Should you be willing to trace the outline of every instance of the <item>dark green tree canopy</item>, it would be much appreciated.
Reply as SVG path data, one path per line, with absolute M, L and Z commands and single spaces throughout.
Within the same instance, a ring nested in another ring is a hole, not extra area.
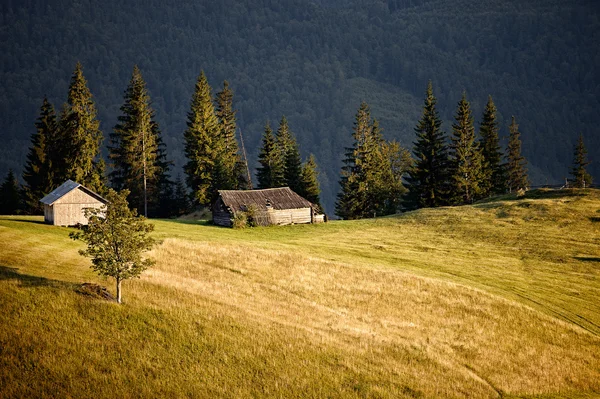
M 154 115 L 149 94 L 146 88 L 146 84 L 138 67 L 134 66 L 132 76 L 124 94 L 124 102 L 120 109 L 122 114 L 118 118 L 118 122 L 110 136 L 109 154 L 112 170 L 110 174 L 111 184 L 115 189 L 121 190 L 126 188 L 130 191 L 128 201 L 141 213 L 148 217 L 148 197 L 151 202 L 156 202 L 159 193 L 157 187 L 159 178 L 167 172 L 168 164 L 161 163 L 159 146 L 162 142 L 158 125 L 154 119 Z
M 301 178 L 302 166 L 299 148 L 296 139 L 291 131 L 287 120 L 284 115 L 281 120 L 277 131 L 276 140 L 283 157 L 284 175 L 285 184 L 297 193 L 301 188 Z
M 283 187 L 286 185 L 284 173 L 284 161 L 280 146 L 278 144 L 268 121 L 266 123 L 262 140 L 262 146 L 260 151 L 258 160 L 260 165 L 257 170 L 258 189 L 272 188 Z
M 318 173 L 316 160 L 313 154 L 310 154 L 309 158 L 302 166 L 300 183 L 300 187 L 297 193 L 312 203 L 318 206 L 321 211 L 323 210 L 320 200 L 320 187 L 318 177 Z
M 385 143 L 377 120 L 372 120 L 369 106 L 363 101 L 355 117 L 353 136 L 353 146 L 346 149 L 346 155 L 342 169 L 340 183 L 341 188 L 336 205 L 336 214 L 344 219 L 354 219 L 379 216 L 394 213 L 399 209 L 401 196 L 405 191 L 402 181 L 402 175 L 396 175 L 402 169 L 401 174 L 405 172 L 405 168 L 398 168 L 398 159 L 402 158 L 401 153 L 403 149 L 396 143 Z
M 509 130 L 509 139 L 506 157 L 507 161 L 506 165 L 507 181 L 507 187 L 510 192 L 516 192 L 519 190 L 525 190 L 529 187 L 529 183 L 526 165 L 526 159 L 521 154 L 521 143 L 519 127 L 514 116 L 513 115 Z
M 184 133 L 185 147 L 185 154 L 188 160 L 184 168 L 187 178 L 187 183 L 191 190 L 195 205 L 209 206 L 216 195 L 216 189 L 215 162 L 222 150 L 222 143 L 218 118 L 216 116 L 210 87 L 203 70 L 196 83 L 188 115 L 187 128 Z
M 436 106 L 437 101 L 433 93 L 432 81 L 428 82 L 422 115 L 415 129 L 417 138 L 413 148 L 414 164 L 408 173 L 407 182 L 408 195 L 406 197 L 405 206 L 409 209 L 424 207 L 434 207 L 447 205 L 449 201 L 449 160 L 445 134 L 441 129 L 441 121 Z
M 580 134 L 574 152 L 574 156 L 573 165 L 570 169 L 570 173 L 572 177 L 571 181 L 572 187 L 582 188 L 589 187 L 592 183 L 592 177 L 587 171 L 587 167 L 590 163 L 587 158 L 587 151 L 584 144 L 583 138 L 583 134 Z
M 25 207 L 27 212 L 37 214 L 43 212 L 43 207 L 39 200 L 49 193 L 61 183 L 54 180 L 54 166 L 60 163 L 56 160 L 60 152 L 59 143 L 57 143 L 57 123 L 55 111 L 53 106 L 45 97 L 41 107 L 40 114 L 35 125 L 36 129 L 31 138 L 31 142 L 23 175 L 23 179 L 25 183 L 23 190 Z
M 483 159 L 479 145 L 475 138 L 475 132 L 473 119 L 469 103 L 466 98 L 464 91 L 462 97 L 458 104 L 452 133 L 450 149 L 450 158 L 451 190 L 453 197 L 452 202 L 456 204 L 466 204 L 471 203 L 480 197 L 482 190 L 481 186 L 484 177 L 483 172 Z
M 502 164 L 502 160 L 503 154 L 499 142 L 499 129 L 497 119 L 497 110 L 492 98 L 490 95 L 483 114 L 482 121 L 480 127 L 481 147 L 483 159 L 483 174 L 484 178 L 481 187 L 482 191 L 481 195 L 486 196 L 496 194 L 503 194 L 506 190 L 506 182 L 505 169 Z
M 123 190 L 120 194 L 110 189 L 106 195 L 108 205 L 101 208 L 85 208 L 85 214 L 89 221 L 88 225 L 78 232 L 70 234 L 71 238 L 86 241 L 87 249 L 78 251 L 83 256 L 90 257 L 92 262 L 92 269 L 100 275 L 114 278 L 116 282 L 118 303 L 121 303 L 121 284 L 123 280 L 139 277 L 142 272 L 155 263 L 150 258 L 143 258 L 142 254 L 152 248 L 154 240 L 147 235 L 153 230 L 154 225 L 146 223 L 145 218 L 137 215 L 135 209 L 131 210 L 128 205 L 127 198 L 129 191 Z
M 21 198 L 20 194 L 21 190 L 18 182 L 12 169 L 7 174 L 4 181 L 0 187 L 0 215 L 13 215 L 21 212 Z
M 105 163 L 100 157 L 100 146 L 103 139 L 103 135 L 99 127 L 96 108 L 82 70 L 82 65 L 77 63 L 69 86 L 67 102 L 61 115 L 59 126 L 59 131 L 63 156 L 63 164 L 56 167 L 57 179 L 61 181 L 68 179 L 74 180 L 99 193 L 105 192 Z
M 217 156 L 216 163 L 216 186 L 220 189 L 236 189 L 245 188 L 247 185 L 244 168 L 245 166 L 242 162 L 236 137 L 236 112 L 233 107 L 233 91 L 230 89 L 228 81 L 224 81 L 222 90 L 216 94 L 216 114 L 219 124 L 221 145 L 220 143 L 221 153 Z

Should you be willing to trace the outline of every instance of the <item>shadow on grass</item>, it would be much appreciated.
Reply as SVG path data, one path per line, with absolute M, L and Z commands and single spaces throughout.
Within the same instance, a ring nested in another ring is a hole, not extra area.
M 593 223 L 599 223 L 600 221 L 600 217 L 590 217 L 590 221 Z
M 42 219 L 42 221 L 38 220 L 32 220 L 21 218 L 2 218 L 2 220 L 17 222 L 30 223 L 36 224 L 47 225 Z
M 179 224 L 190 225 L 194 225 L 212 227 L 222 227 L 216 225 L 210 220 L 204 220 L 184 219 L 157 219 L 157 220 Z M 150 222 L 152 221 L 151 219 Z
M 600 262 L 600 257 L 576 257 L 574 258 L 580 261 L 589 262 Z
M 0 265 L 0 281 L 7 280 L 17 280 L 25 287 L 44 287 L 44 286 L 56 288 L 60 288 L 75 289 L 76 284 L 58 280 L 49 279 L 42 277 L 23 274 L 19 273 L 17 268 L 4 266 Z

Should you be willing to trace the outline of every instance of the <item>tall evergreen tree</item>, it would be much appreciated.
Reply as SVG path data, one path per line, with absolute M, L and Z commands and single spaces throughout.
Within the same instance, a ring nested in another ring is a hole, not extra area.
M 318 174 L 316 160 L 313 154 L 311 154 L 306 162 L 302 166 L 300 182 L 300 187 L 297 193 L 312 203 L 316 205 L 321 209 L 322 209 L 320 202 L 320 187 L 318 179 Z
M 404 176 L 410 171 L 413 163 L 412 158 L 409 151 L 401 146 L 399 142 L 395 141 L 383 143 L 381 149 L 382 158 L 380 171 L 380 175 L 378 179 L 381 185 L 381 198 L 382 208 L 378 210 L 380 214 L 393 214 L 399 211 L 403 203 L 402 198 L 406 194 L 407 190 L 403 183 Z
M 441 129 L 441 120 L 436 109 L 437 101 L 433 94 L 432 82 L 429 81 L 426 92 L 423 113 L 415 129 L 417 139 L 413 148 L 413 153 L 415 161 L 413 166 L 409 171 L 406 179 L 408 192 L 405 203 L 406 208 L 434 207 L 447 205 L 449 194 L 449 160 L 445 134 Z
M 12 169 L 10 169 L 4 181 L 0 187 L 0 214 L 5 215 L 13 215 L 19 213 L 21 206 L 20 187 Z
M 54 108 L 47 98 L 44 98 L 36 125 L 36 131 L 31 138 L 31 145 L 27 158 L 27 162 L 23 174 L 23 180 L 26 182 L 23 188 L 24 202 L 27 212 L 37 214 L 43 212 L 43 205 L 38 201 L 60 184 L 54 181 L 54 177 L 52 172 L 54 164 L 53 160 L 60 154 L 60 150 L 57 145 L 57 123 Z
M 499 142 L 499 137 L 498 133 L 499 129 L 496 115 L 497 111 L 496 107 L 490 95 L 484 111 L 482 122 L 480 126 L 481 148 L 484 161 L 483 166 L 483 170 L 484 180 L 482 186 L 482 195 L 485 196 L 495 194 L 500 194 L 506 192 L 506 181 L 505 170 L 502 164 L 502 156 L 503 156 Z
M 590 163 L 587 159 L 587 151 L 585 147 L 582 134 L 580 134 L 577 145 L 575 146 L 573 166 L 570 168 L 570 172 L 573 177 L 571 181 L 572 186 L 578 188 L 584 188 L 589 187 L 592 183 L 592 176 L 587 172 L 586 168 Z
M 286 184 L 284 174 L 284 164 L 283 155 L 279 146 L 274 136 L 271 128 L 269 122 L 266 122 L 265 129 L 262 140 L 262 146 L 259 155 L 259 161 L 260 165 L 257 171 L 258 188 L 262 189 L 269 188 L 283 187 Z
M 150 104 L 150 97 L 146 88 L 146 84 L 138 67 L 134 66 L 132 76 L 124 94 L 124 104 L 120 107 L 122 114 L 118 118 L 118 122 L 110 136 L 109 157 L 112 163 L 113 170 L 110 175 L 112 186 L 118 190 L 129 189 L 128 202 L 147 218 L 149 197 L 158 196 L 157 183 L 162 170 L 166 165 L 160 163 L 166 161 L 159 159 L 160 129 L 154 120 L 154 113 Z M 150 202 L 156 202 L 156 199 L 150 198 Z
M 382 138 L 376 122 L 372 121 L 369 107 L 364 101 L 356 113 L 353 131 L 353 146 L 346 149 L 346 157 L 343 162 L 340 181 L 341 190 L 336 203 L 336 214 L 344 219 L 355 219 L 375 216 L 378 210 L 380 197 L 379 192 L 380 182 L 377 177 L 381 167 L 380 163 Z
M 276 139 L 283 157 L 285 185 L 289 187 L 295 192 L 301 191 L 301 182 L 302 164 L 298 145 L 296 139 L 291 131 L 290 131 L 288 122 L 285 116 L 283 116 L 278 127 Z
M 211 95 L 211 89 L 203 70 L 197 80 L 188 115 L 187 128 L 184 134 L 185 144 L 185 154 L 188 160 L 184 168 L 187 178 L 187 184 L 191 189 L 195 205 L 209 206 L 216 196 L 215 161 L 222 151 L 222 142 L 220 135 L 219 122 L 216 115 Z
M 80 63 L 77 63 L 70 83 L 67 101 L 59 123 L 59 129 L 64 153 L 63 164 L 57 168 L 58 176 L 61 180 L 71 179 L 97 192 L 105 192 L 105 163 L 100 157 L 100 146 L 103 139 L 103 135 L 99 128 L 99 122 L 96 118 L 97 112 Z
M 233 92 L 229 87 L 228 81 L 224 81 L 223 90 L 216 94 L 216 113 L 219 123 L 220 134 L 222 142 L 221 147 L 222 152 L 216 158 L 217 182 L 218 189 L 236 189 L 245 188 L 247 184 L 245 176 L 245 166 L 242 162 L 236 137 L 236 120 L 235 111 L 233 108 Z
M 452 133 L 450 151 L 451 191 L 454 197 L 453 202 L 457 204 L 471 203 L 481 195 L 481 183 L 483 179 L 483 158 L 478 143 L 475 139 L 475 131 L 471 112 L 470 105 L 466 98 L 464 91 L 462 97 L 458 104 Z
M 526 190 L 529 185 L 528 177 L 526 167 L 526 160 L 521 154 L 521 146 L 520 133 L 518 129 L 518 125 L 514 116 L 513 115 L 509 131 L 509 138 L 506 157 L 507 159 L 506 169 L 507 177 L 507 187 L 510 192 L 515 192 L 521 189 Z

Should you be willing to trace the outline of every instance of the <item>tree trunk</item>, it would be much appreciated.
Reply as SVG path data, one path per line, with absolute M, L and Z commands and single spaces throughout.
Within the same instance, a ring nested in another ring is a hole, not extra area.
M 145 132 L 143 132 L 142 142 L 143 162 L 143 180 L 144 202 L 144 217 L 148 218 L 147 211 L 147 187 L 146 166 L 146 152 L 145 145 Z
M 121 282 L 123 282 L 119 279 L 117 279 L 117 303 L 121 304 Z

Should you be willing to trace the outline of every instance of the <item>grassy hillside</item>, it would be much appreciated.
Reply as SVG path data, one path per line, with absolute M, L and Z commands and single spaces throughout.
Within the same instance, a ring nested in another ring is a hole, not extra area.
M 158 264 L 140 279 L 124 283 L 124 306 L 80 295 L 75 291 L 82 281 L 98 282 L 113 289 L 112 282 L 92 275 L 88 261 L 76 253 L 81 244 L 68 239 L 69 229 L 42 225 L 39 218 L 0 217 L 0 397 L 138 397 L 161 396 L 188 397 L 537 397 L 593 397 L 600 394 L 600 228 L 600 192 L 588 191 L 535 191 L 520 199 L 507 197 L 474 206 L 423 210 L 394 217 L 318 225 L 229 230 L 200 222 L 156 221 L 156 237 L 162 242 L 152 253 Z

